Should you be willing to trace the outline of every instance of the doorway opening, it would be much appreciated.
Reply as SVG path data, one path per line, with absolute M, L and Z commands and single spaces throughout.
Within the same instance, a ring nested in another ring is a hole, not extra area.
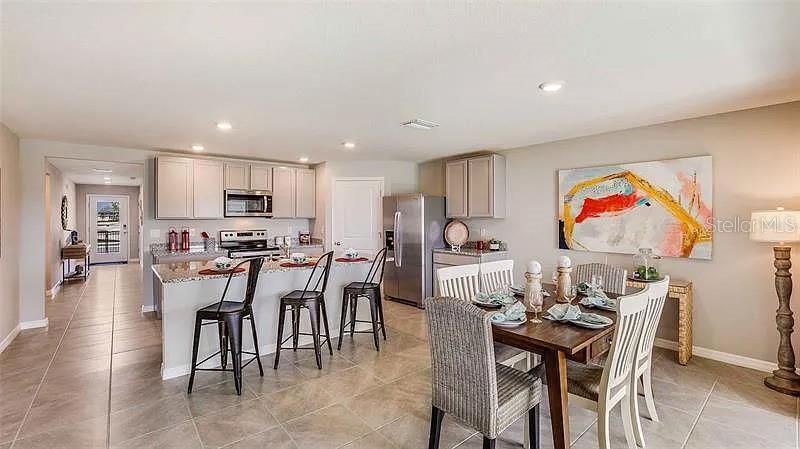
M 92 264 L 127 263 L 129 259 L 130 236 L 129 231 L 129 212 L 130 198 L 126 195 L 107 195 L 87 194 L 86 222 L 88 226 L 87 236 L 92 246 L 94 256 L 92 260 Z

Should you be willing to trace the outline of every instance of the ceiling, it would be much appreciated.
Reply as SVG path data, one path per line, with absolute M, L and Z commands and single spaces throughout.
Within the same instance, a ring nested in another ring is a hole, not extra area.
M 64 176 L 76 184 L 94 184 L 101 185 L 105 184 L 106 178 L 110 178 L 110 185 L 121 185 L 134 186 L 141 185 L 143 181 L 144 167 L 142 164 L 96 161 L 90 161 L 78 159 L 62 158 L 48 158 L 48 161 L 61 171 Z M 111 170 L 111 172 L 99 172 L 94 169 L 101 170 Z
M 306 155 L 311 161 L 361 159 L 397 159 L 417 161 L 476 150 L 507 148 L 800 99 L 800 2 L 426 2 L 203 2 L 2 2 L 2 120 L 21 136 L 138 148 L 188 150 L 193 143 L 203 143 L 206 153 L 292 161 Z M 416 117 L 442 124 L 434 130 L 405 129 L 399 124 Z M 543 93 L 536 86 L 548 80 L 564 80 L 567 86 L 558 93 Z M 234 129 L 222 133 L 213 126 L 218 120 L 230 120 Z M 340 144 L 355 141 L 356 149 L 346 150 Z

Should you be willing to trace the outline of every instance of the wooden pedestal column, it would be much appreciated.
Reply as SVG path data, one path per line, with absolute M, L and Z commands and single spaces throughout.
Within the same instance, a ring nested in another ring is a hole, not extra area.
M 773 375 L 765 378 L 764 382 L 767 387 L 785 394 L 796 396 L 800 396 L 800 375 L 796 374 L 794 352 L 791 340 L 794 324 L 793 314 L 790 307 L 790 301 L 792 290 L 792 282 L 790 270 L 791 266 L 790 256 L 791 248 L 787 246 L 775 246 L 774 250 L 775 260 L 774 265 L 776 269 L 775 278 L 775 283 L 779 304 L 776 314 L 777 329 L 780 335 L 780 341 L 778 351 L 778 369 L 773 371 Z

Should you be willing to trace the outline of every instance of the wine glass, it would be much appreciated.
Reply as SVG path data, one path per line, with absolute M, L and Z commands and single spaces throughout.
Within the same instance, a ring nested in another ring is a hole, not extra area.
M 602 291 L 603 285 L 603 277 L 599 275 L 597 277 L 595 286 L 598 291 Z
M 578 289 L 577 285 L 570 285 L 566 287 L 565 292 L 565 297 L 568 301 L 570 303 L 574 300 L 576 299 L 578 293 Z
M 543 307 L 543 301 L 544 295 L 540 292 L 537 294 L 533 294 L 530 301 L 530 305 L 531 305 L 534 313 L 534 317 L 530 321 L 531 323 L 538 324 L 543 322 L 539 317 Z
M 552 274 L 551 278 L 554 285 L 557 285 L 558 283 L 559 274 L 558 271 L 553 271 Z

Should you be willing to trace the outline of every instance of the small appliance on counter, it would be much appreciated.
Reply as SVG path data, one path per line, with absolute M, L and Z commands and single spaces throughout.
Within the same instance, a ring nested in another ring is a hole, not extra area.
M 178 252 L 178 234 L 174 227 L 169 229 L 168 236 L 167 249 L 171 252 Z
M 180 245 L 181 251 L 189 251 L 190 249 L 190 233 L 188 228 L 183 228 L 181 232 L 181 240 Z
M 299 235 L 299 242 L 302 246 L 304 244 L 306 245 L 311 244 L 311 233 L 307 232 L 300 232 Z

